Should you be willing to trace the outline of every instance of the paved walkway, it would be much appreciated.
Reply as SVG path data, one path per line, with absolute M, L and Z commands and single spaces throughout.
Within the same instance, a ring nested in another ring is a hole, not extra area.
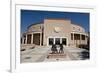
M 28 49 L 24 51 L 21 52 L 21 63 L 28 62 L 28 63 L 33 62 L 45 62 L 58 61 L 62 61 L 75 60 L 80 60 L 79 54 L 77 53 L 79 53 L 84 50 L 81 49 L 77 49 L 79 48 L 75 49 L 76 48 L 72 49 L 74 48 L 64 47 L 64 51 L 66 55 L 66 57 L 64 58 L 54 58 L 48 59 L 47 56 L 51 51 L 50 52 L 50 47 L 37 47 L 33 49 Z
M 21 52 L 21 63 L 26 62 L 39 62 L 39 58 L 42 62 L 42 57 L 46 54 L 49 48 L 48 47 L 44 47 L 40 48 L 41 47 L 37 47 L 33 49 L 28 49 L 24 51 Z

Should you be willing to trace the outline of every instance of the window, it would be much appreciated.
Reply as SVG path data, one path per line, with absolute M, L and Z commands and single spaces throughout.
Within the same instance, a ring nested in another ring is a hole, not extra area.
M 27 37 L 27 44 L 31 44 L 31 34 L 28 34 Z
M 49 45 L 53 45 L 54 39 L 53 38 L 49 38 Z
M 74 40 L 80 40 L 80 34 L 74 34 Z
M 73 33 L 71 33 L 71 40 L 73 40 Z
M 55 38 L 55 43 L 56 45 L 60 45 L 60 38 Z
M 66 38 L 62 38 L 62 44 L 65 45 L 66 45 Z
M 82 40 L 85 40 L 85 35 L 80 35 L 82 36 Z
M 37 34 L 33 34 L 33 43 L 37 45 L 40 45 L 40 33 L 35 33 Z

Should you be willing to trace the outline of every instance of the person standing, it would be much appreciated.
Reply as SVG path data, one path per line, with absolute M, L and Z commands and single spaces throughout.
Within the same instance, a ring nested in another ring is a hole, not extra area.
M 63 49 L 63 45 L 61 44 L 60 43 L 60 48 L 59 53 L 64 53 Z
M 52 53 L 53 54 L 57 53 L 57 48 L 55 44 L 53 44 L 51 49 Z

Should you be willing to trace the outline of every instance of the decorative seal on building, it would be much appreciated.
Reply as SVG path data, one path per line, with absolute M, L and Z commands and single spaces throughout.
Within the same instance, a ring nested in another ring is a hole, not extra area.
M 61 27 L 55 27 L 54 30 L 57 34 L 58 33 L 61 31 L 60 28 Z

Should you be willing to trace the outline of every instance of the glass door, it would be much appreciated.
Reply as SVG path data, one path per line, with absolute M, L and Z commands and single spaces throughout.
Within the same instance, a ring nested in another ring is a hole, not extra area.
M 54 43 L 54 38 L 49 38 L 49 45 L 53 45 Z
M 56 45 L 60 45 L 60 38 L 55 38 L 55 43 Z
M 66 45 L 66 38 L 62 38 L 62 44 L 65 45 Z

